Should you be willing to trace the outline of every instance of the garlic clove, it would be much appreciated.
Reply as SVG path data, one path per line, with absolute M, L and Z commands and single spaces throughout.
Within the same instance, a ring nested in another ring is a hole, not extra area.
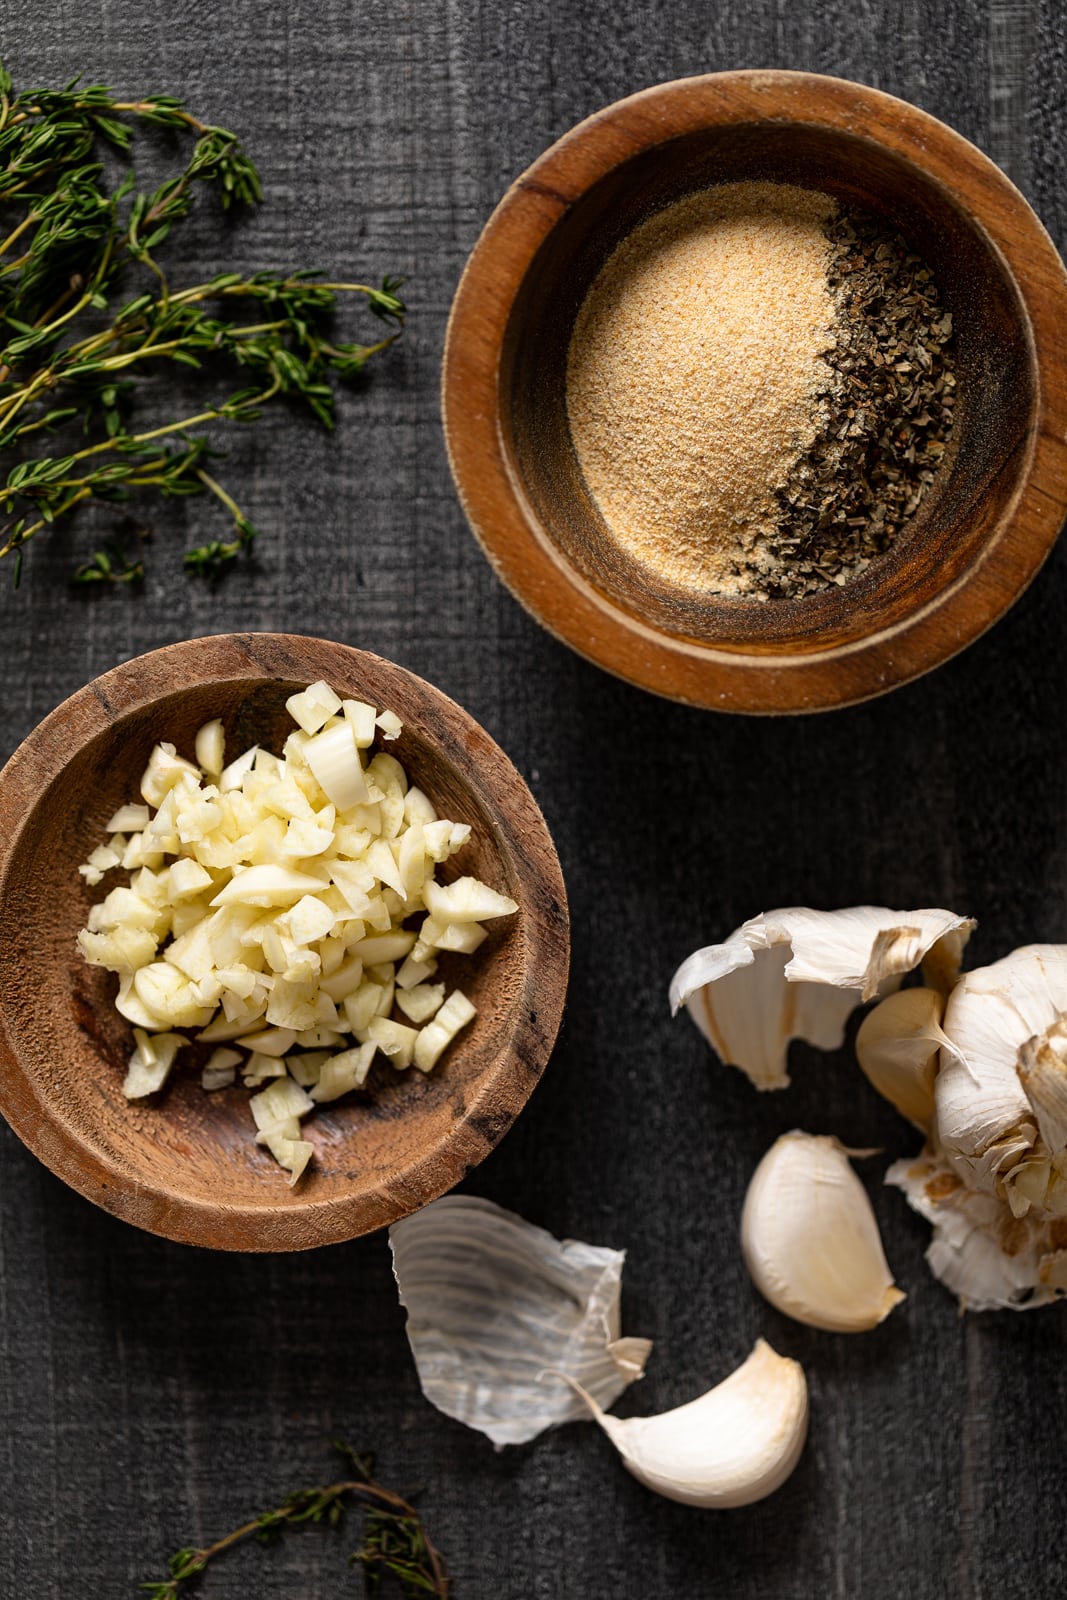
M 940 1048 L 948 1042 L 940 1026 L 946 998 L 929 987 L 898 990 L 880 1002 L 863 1021 L 856 1036 L 856 1053 L 860 1066 L 875 1089 L 924 1132 L 928 1131 L 935 1114 L 934 1086 Z
M 845 1022 L 856 1006 L 895 987 L 903 975 L 929 959 L 943 976 L 953 969 L 974 922 L 943 909 L 899 913 L 879 907 L 857 907 L 833 912 L 788 907 L 750 919 L 723 943 L 694 952 L 676 971 L 669 990 L 673 1012 L 684 1004 L 698 1027 L 722 1059 L 743 1069 L 757 1088 L 783 1088 L 790 1082 L 786 1068 L 789 1042 L 796 1037 L 826 1050 L 843 1043 Z
M 619 1301 L 625 1252 L 557 1238 L 487 1200 L 452 1195 L 436 1201 L 390 1228 L 390 1242 L 400 1298 L 408 1313 L 407 1331 L 423 1392 L 442 1412 L 486 1434 L 498 1446 L 528 1441 L 548 1427 L 587 1416 L 586 1405 L 571 1386 L 578 1385 L 597 1403 L 608 1407 L 643 1371 L 652 1344 L 646 1339 L 620 1337 Z
M 871 1204 L 850 1163 L 847 1151 L 835 1138 L 794 1131 L 779 1138 L 758 1165 L 747 1191 L 742 1214 L 741 1237 L 743 1256 L 757 1289 L 780 1311 L 811 1326 L 834 1332 L 857 1332 L 876 1327 L 905 1296 L 893 1283 Z
M 1013 1216 L 1009 1206 L 995 1195 L 967 1187 L 943 1156 L 927 1151 L 917 1158 L 893 1163 L 885 1182 L 902 1190 L 912 1208 L 933 1224 L 933 1236 L 925 1257 L 935 1277 L 958 1296 L 963 1310 L 979 1311 L 997 1309 L 1028 1310 L 1051 1302 L 1067 1294 L 1067 1229 L 1061 1220 Z
M 630 1473 L 654 1492 L 689 1506 L 726 1509 L 751 1504 L 771 1494 L 791 1475 L 802 1453 L 808 1425 L 808 1392 L 803 1370 L 797 1362 L 780 1356 L 761 1338 L 745 1362 L 720 1384 L 697 1399 L 668 1412 L 648 1417 L 621 1419 L 605 1414 L 591 1397 L 586 1397 L 593 1415 L 615 1445 Z
M 1035 1115 L 1041 1137 L 1049 1151 L 1061 1151 L 1067 1148 L 1067 1018 L 1061 1018 L 1044 1035 L 1027 1041 L 1020 1049 L 1017 1069 L 1020 1082 Z
M 1029 1208 L 1036 1168 L 1051 1158 L 1048 1188 L 1041 1204 L 1046 1209 L 1067 1210 L 1067 1193 L 1051 1168 L 1065 1154 L 1062 1099 L 1056 1084 L 1056 1044 L 1067 1008 L 1067 946 L 1034 945 L 1020 948 L 990 966 L 964 974 L 948 999 L 942 1026 L 946 1037 L 935 1085 L 935 1142 L 965 1186 L 1008 1200 L 1019 1215 Z

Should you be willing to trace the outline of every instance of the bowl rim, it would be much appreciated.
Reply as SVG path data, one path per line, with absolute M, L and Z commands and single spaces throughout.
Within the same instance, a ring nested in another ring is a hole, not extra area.
M 342 1242 L 388 1225 L 449 1190 L 498 1143 L 525 1105 L 552 1053 L 565 1002 L 570 953 L 568 904 L 560 863 L 544 817 L 520 773 L 496 742 L 464 708 L 424 678 L 378 655 L 307 634 L 221 633 L 171 644 L 125 661 L 83 686 L 49 713 L 18 747 L 0 773 L 0 902 L 6 897 L 11 866 L 37 807 L 70 758 L 123 720 L 188 687 L 249 681 L 311 682 L 347 666 L 373 693 L 376 679 L 386 677 L 403 691 L 395 708 L 419 738 L 433 746 L 435 737 L 422 714 L 448 712 L 473 759 L 488 755 L 474 787 L 505 856 L 521 865 L 523 953 L 512 1031 L 460 1115 L 437 1142 L 372 1190 L 277 1207 L 265 1187 L 262 1203 L 217 1202 L 170 1191 L 163 1182 L 140 1182 L 83 1143 L 37 1092 L 0 1010 L 0 1112 L 24 1144 L 61 1180 L 110 1214 L 173 1241 L 229 1250 L 279 1252 Z
M 1059 350 L 1067 317 L 1067 272 L 1051 239 L 1023 195 L 988 157 L 948 125 L 904 100 L 843 78 L 779 69 L 746 69 L 693 76 L 651 86 L 597 111 L 562 136 L 513 182 L 488 220 L 465 266 L 454 297 L 446 333 L 441 384 L 442 417 L 449 462 L 464 514 L 495 571 L 519 602 L 549 631 L 592 663 L 641 688 L 696 707 L 757 714 L 816 711 L 858 703 L 912 680 L 954 656 L 993 625 L 1024 591 L 1051 551 L 1067 513 L 1067 349 Z M 660 632 L 612 600 L 571 563 L 540 524 L 510 460 L 500 417 L 503 348 L 513 306 L 536 254 L 558 222 L 610 171 L 648 149 L 703 129 L 757 121 L 793 122 L 870 141 L 913 167 L 965 212 L 995 251 L 1028 319 L 1035 394 L 1028 453 L 1015 494 L 977 562 L 900 622 L 824 651 L 746 653 Z

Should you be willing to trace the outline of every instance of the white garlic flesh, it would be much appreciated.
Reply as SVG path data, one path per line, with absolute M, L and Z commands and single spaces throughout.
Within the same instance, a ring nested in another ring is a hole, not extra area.
M 801 1457 L 808 1426 L 808 1390 L 803 1370 L 797 1362 L 780 1356 L 761 1338 L 745 1362 L 720 1384 L 695 1400 L 659 1415 L 622 1419 L 607 1415 L 591 1397 L 585 1396 L 594 1416 L 618 1450 L 628 1471 L 648 1488 L 669 1499 L 695 1507 L 727 1509 L 751 1504 L 768 1496 L 785 1482 Z
M 847 1151 L 835 1138 L 794 1131 L 781 1137 L 761 1160 L 749 1185 L 742 1213 L 741 1240 L 744 1259 L 756 1287 L 776 1309 L 810 1326 L 834 1332 L 858 1332 L 876 1327 L 905 1296 L 893 1283 L 870 1200 L 851 1165 Z
M 941 1025 L 946 1003 L 945 996 L 933 989 L 919 987 L 898 990 L 879 1003 L 865 1018 L 856 1035 L 856 1055 L 862 1070 L 875 1088 L 923 1132 L 928 1131 L 935 1117 L 934 1087 L 941 1047 L 948 1042 Z

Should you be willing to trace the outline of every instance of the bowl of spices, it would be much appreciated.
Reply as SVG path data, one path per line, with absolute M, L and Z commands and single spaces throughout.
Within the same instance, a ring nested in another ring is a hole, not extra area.
M 441 394 L 449 459 L 466 516 L 499 576 L 546 627 L 594 663 L 646 689 L 698 706 L 755 713 L 814 711 L 861 701 L 921 675 L 972 642 L 1014 602 L 1045 560 L 1067 514 L 1067 273 L 1039 220 L 1005 175 L 964 138 L 916 107 L 861 85 L 803 73 L 747 70 L 687 79 L 647 89 L 589 118 L 551 147 L 509 190 L 486 226 L 457 288 L 446 343 Z

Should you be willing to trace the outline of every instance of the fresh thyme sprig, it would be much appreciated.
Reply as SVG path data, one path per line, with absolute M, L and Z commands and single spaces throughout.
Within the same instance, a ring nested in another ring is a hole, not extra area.
M 123 501 L 147 489 L 175 496 L 211 492 L 233 518 L 233 539 L 211 541 L 186 555 L 186 569 L 213 576 L 256 538 L 253 525 L 202 464 L 213 453 L 196 430 L 214 422 L 250 423 L 279 395 L 300 399 L 326 428 L 334 425 L 332 378 L 351 379 L 397 336 L 406 316 L 398 278 L 388 276 L 380 286 L 329 281 L 314 271 L 221 273 L 201 283 L 173 290 L 156 253 L 191 208 L 197 184 L 216 188 L 224 206 L 256 203 L 263 197 L 259 175 L 234 132 L 199 121 L 170 95 L 122 102 L 101 84 L 15 94 L 10 76 L 0 63 L 0 448 L 12 462 L 0 487 L 0 557 L 13 554 L 16 585 L 28 540 L 89 500 Z M 241 372 L 242 386 L 165 425 L 133 431 L 129 423 L 146 369 L 162 361 L 198 369 L 225 363 Z M 121 162 L 130 156 L 133 122 L 160 126 L 195 138 L 183 168 L 150 193 L 138 191 L 132 168 L 112 190 L 102 161 L 91 159 L 102 141 Z M 335 341 L 330 326 L 339 295 L 356 294 L 392 330 L 370 344 Z M 32 435 L 57 431 L 78 418 L 86 442 L 62 454 L 32 455 Z M 148 273 L 147 284 L 131 294 L 128 279 Z
M 165 1580 L 141 1583 L 150 1600 L 178 1600 L 184 1584 L 202 1574 L 210 1562 L 235 1545 L 253 1536 L 265 1544 L 280 1535 L 284 1528 L 308 1522 L 337 1527 L 349 1497 L 362 1502 L 365 1508 L 364 1544 L 350 1558 L 351 1564 L 361 1566 L 367 1594 L 377 1594 L 383 1574 L 395 1577 L 406 1600 L 422 1600 L 427 1595 L 447 1600 L 452 1587 L 442 1557 L 427 1535 L 417 1512 L 406 1500 L 373 1480 L 373 1459 L 336 1440 L 333 1446 L 349 1463 L 353 1478 L 326 1486 L 296 1491 L 277 1507 L 262 1513 L 206 1547 L 182 1547 L 168 1561 L 169 1576 Z

